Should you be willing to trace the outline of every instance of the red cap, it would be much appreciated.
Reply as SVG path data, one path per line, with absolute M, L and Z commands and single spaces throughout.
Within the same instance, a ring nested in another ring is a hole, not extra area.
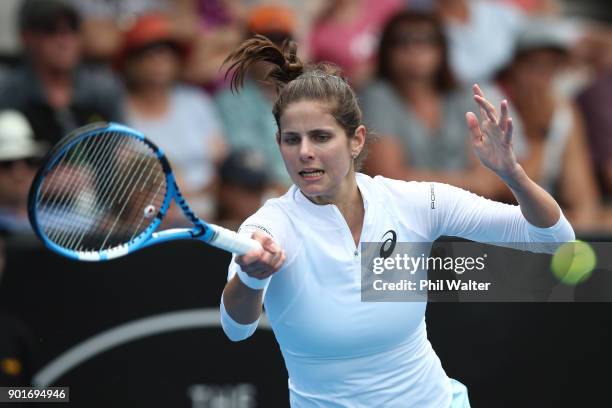
M 130 28 L 124 33 L 121 45 L 117 54 L 113 62 L 113 66 L 117 69 L 121 69 L 127 57 L 135 51 L 143 48 L 154 43 L 165 42 L 173 44 L 180 50 L 183 57 L 187 50 L 186 45 L 175 36 L 172 30 L 171 24 L 168 18 L 161 14 L 154 13 L 144 15 L 138 18 Z

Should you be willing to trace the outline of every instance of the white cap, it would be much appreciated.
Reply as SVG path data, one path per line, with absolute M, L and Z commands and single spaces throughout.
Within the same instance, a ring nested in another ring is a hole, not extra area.
M 563 26 L 555 20 L 548 18 L 533 18 L 525 24 L 517 38 L 516 45 L 516 52 L 518 53 L 540 49 L 554 49 L 564 53 L 568 52 L 571 45 L 571 38 L 566 34 Z
M 40 157 L 45 154 L 47 148 L 46 144 L 34 140 L 34 133 L 28 121 L 22 113 L 14 110 L 0 111 L 0 161 L 7 161 L 23 159 L 33 157 Z

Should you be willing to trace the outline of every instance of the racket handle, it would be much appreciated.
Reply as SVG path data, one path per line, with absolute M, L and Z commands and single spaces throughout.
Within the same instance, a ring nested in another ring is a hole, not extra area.
M 260 243 L 248 237 L 239 235 L 235 232 L 217 225 L 209 225 L 209 226 L 215 233 L 215 235 L 209 243 L 214 246 L 227 251 L 239 255 L 243 255 L 250 251 L 260 249 L 262 248 Z

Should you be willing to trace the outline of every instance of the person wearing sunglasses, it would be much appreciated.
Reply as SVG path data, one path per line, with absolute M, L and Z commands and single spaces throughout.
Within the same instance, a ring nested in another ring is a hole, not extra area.
M 89 69 L 82 64 L 81 29 L 81 17 L 73 6 L 64 0 L 24 0 L 21 5 L 17 17 L 23 52 L 23 61 L 0 82 L 0 109 L 15 109 L 21 111 L 28 119 L 37 138 L 53 144 L 75 128 L 97 121 L 121 121 L 121 94 L 119 84 L 107 71 Z
M 30 227 L 27 218 L 27 198 L 30 185 L 38 168 L 38 164 L 47 149 L 47 145 L 34 139 L 34 133 L 26 118 L 19 111 L 7 110 L 0 112 L 0 230 L 8 233 L 29 231 Z

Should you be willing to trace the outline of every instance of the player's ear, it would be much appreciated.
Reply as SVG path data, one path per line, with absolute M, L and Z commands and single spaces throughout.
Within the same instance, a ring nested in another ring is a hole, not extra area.
M 351 151 L 351 155 L 356 158 L 362 150 L 365 144 L 366 137 L 367 131 L 365 125 L 359 125 L 356 130 L 354 134 L 350 141 Z

